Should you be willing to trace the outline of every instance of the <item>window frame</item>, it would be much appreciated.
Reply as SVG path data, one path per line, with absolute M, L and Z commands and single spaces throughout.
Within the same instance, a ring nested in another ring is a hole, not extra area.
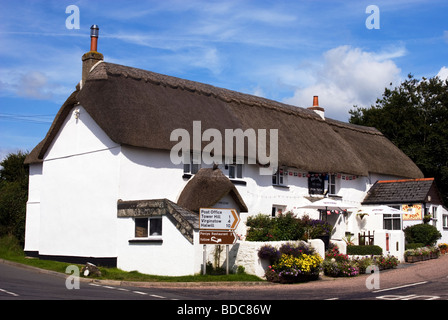
M 285 177 L 286 175 L 284 174 L 285 168 L 281 167 L 280 166 L 272 176 L 272 185 L 275 186 L 285 186 Z
M 163 232 L 163 220 L 162 216 L 156 216 L 154 217 L 138 217 L 134 218 L 134 240 L 148 240 L 155 239 L 159 240 L 162 238 Z M 138 236 L 137 231 L 138 226 L 136 225 L 140 224 L 139 228 L 143 228 L 145 224 L 144 220 L 146 220 L 146 231 L 144 236 Z M 150 230 L 154 230 L 154 226 L 158 229 L 154 231 L 159 231 L 160 229 L 160 234 L 154 234 L 155 232 Z
M 383 229 L 386 230 L 402 230 L 402 214 L 383 214 Z M 386 226 L 386 222 L 388 225 L 390 222 L 390 228 L 387 224 Z M 398 227 L 396 224 L 398 220 Z

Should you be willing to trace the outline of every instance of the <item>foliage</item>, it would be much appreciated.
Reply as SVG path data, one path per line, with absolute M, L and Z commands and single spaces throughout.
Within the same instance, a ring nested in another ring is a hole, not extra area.
M 330 249 L 326 251 L 325 258 L 324 262 L 322 267 L 325 275 L 333 277 L 350 277 L 355 276 L 359 274 L 359 269 L 356 263 L 350 259 L 349 259 L 348 255 L 340 253 L 338 248 L 335 246 Z
M 322 267 L 325 275 L 333 277 L 351 277 L 366 273 L 367 268 L 372 265 L 376 265 L 381 270 L 393 268 L 397 267 L 398 263 L 398 259 L 396 257 L 389 255 L 385 256 L 381 254 L 376 256 L 358 258 L 350 258 L 348 255 L 340 253 L 337 247 L 333 247 L 326 251 L 325 258 Z
M 347 254 L 350 255 L 381 255 L 382 253 L 382 248 L 376 245 L 362 245 L 364 246 L 357 245 L 353 245 L 351 246 L 347 246 Z
M 439 256 L 440 254 L 440 247 L 432 246 L 428 246 L 426 247 L 422 247 L 418 248 L 410 249 L 405 250 L 404 256 L 407 257 L 411 256 L 415 256 L 419 257 L 428 256 L 428 257 L 432 255 Z
M 448 80 L 443 81 L 436 77 L 428 79 L 424 78 L 420 81 L 409 75 L 408 79 L 393 89 L 386 88 L 381 98 L 377 100 L 375 105 L 368 108 L 359 108 L 355 106 L 350 112 L 350 123 L 375 127 L 412 159 L 427 177 L 435 177 L 436 183 L 446 204 L 448 197 L 448 151 Z
M 280 251 L 271 245 L 265 244 L 267 245 L 263 245 L 258 251 L 258 257 L 261 259 L 265 259 L 270 261 L 270 263 L 272 263 L 279 259 L 281 255 Z
M 268 215 L 260 214 L 248 218 L 246 223 L 249 228 L 247 235 L 246 240 L 251 241 L 277 241 L 300 240 L 312 239 L 322 235 L 330 235 L 332 230 L 331 224 L 321 220 L 310 219 L 307 215 L 301 218 L 297 218 L 292 212 L 287 212 L 285 213 L 280 213 L 274 218 L 269 217 Z
M 383 256 L 375 257 L 373 259 L 374 264 L 378 266 L 380 270 L 382 270 L 396 268 L 399 262 L 397 258 L 395 256 L 389 255 L 386 256 L 382 255 Z
M 299 244 L 288 242 L 283 244 L 282 244 L 279 250 L 281 254 L 291 255 L 295 257 L 299 257 L 303 254 L 311 255 L 315 254 L 315 252 L 314 248 L 307 244 L 303 242 L 297 243 Z
M 9 154 L 0 164 L 1 167 L 0 172 L 0 236 L 8 235 L 17 237 L 23 246 L 24 241 L 25 227 L 26 205 L 28 197 L 28 171 L 24 163 L 27 153 L 19 152 L 15 154 Z
M 427 224 L 418 224 L 407 227 L 404 229 L 406 242 L 411 243 L 422 243 L 426 246 L 430 246 L 435 244 L 437 240 L 441 238 L 441 234 L 435 226 Z
M 254 217 L 249 217 L 246 224 L 249 228 L 247 235 L 246 240 L 251 241 L 271 241 L 294 240 L 298 240 L 302 238 L 304 230 L 300 219 L 299 219 L 291 212 L 279 213 L 276 218 L 272 218 L 266 215 L 260 214 Z
M 405 248 L 406 250 L 410 249 L 414 249 L 422 247 L 424 247 L 424 244 L 422 243 L 407 243 L 406 245 L 405 243 Z
M 318 278 L 322 262 L 322 258 L 317 254 L 307 255 L 309 254 L 302 254 L 297 257 L 293 255 L 286 254 L 282 254 L 279 260 L 274 264 L 269 267 L 265 274 L 268 281 L 284 283 L 293 283 L 319 279 Z
M 322 259 L 319 255 L 315 253 L 314 249 L 306 243 L 289 243 L 282 244 L 279 250 L 275 249 L 273 246 L 267 245 L 261 247 L 258 252 L 258 256 L 270 259 L 271 264 L 265 273 L 265 276 L 268 281 L 284 283 L 294 283 L 318 279 L 319 273 L 321 269 Z
M 301 219 L 301 221 L 305 229 L 305 238 L 308 239 L 313 239 L 318 237 L 319 236 L 324 236 L 331 235 L 331 234 L 333 227 L 331 224 L 325 221 L 317 219 L 311 219 L 308 215 L 304 215 Z

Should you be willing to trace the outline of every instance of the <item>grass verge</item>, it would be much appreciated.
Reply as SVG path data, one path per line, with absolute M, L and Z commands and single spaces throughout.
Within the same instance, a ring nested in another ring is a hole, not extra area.
M 135 271 L 126 272 L 117 268 L 98 267 L 103 275 L 100 277 L 95 277 L 95 279 L 129 281 L 156 282 L 208 282 L 231 281 L 264 281 L 256 276 L 243 273 L 224 275 L 202 275 L 202 274 L 187 276 L 160 276 L 143 274 L 139 272 Z M 14 237 L 7 236 L 0 238 L 0 258 L 6 260 L 13 261 L 19 263 L 36 267 L 43 269 L 65 273 L 67 267 L 74 264 L 55 261 L 30 258 L 26 257 L 21 246 Z M 84 265 L 77 265 L 81 269 Z

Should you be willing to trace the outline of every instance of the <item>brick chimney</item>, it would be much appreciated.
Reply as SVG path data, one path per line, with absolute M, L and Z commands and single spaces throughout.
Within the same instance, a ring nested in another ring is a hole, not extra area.
M 319 106 L 318 100 L 318 96 L 314 96 L 313 99 L 313 106 L 308 108 L 308 109 L 312 110 L 318 114 L 321 118 L 325 120 L 325 115 L 324 117 L 325 112 L 324 108 L 320 107 Z
M 104 61 L 104 57 L 101 53 L 97 52 L 97 48 L 99 31 L 99 27 L 96 25 L 92 25 L 90 29 L 91 42 L 90 51 L 86 53 L 82 56 L 82 72 L 81 89 L 88 76 L 90 71 L 94 65 L 100 61 Z

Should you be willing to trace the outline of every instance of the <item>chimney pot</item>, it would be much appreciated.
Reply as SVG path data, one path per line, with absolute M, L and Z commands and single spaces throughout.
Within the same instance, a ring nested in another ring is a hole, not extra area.
M 90 51 L 97 51 L 97 46 L 99 33 L 99 29 L 98 25 L 92 25 L 90 29 L 91 43 Z
M 316 113 L 323 119 L 325 119 L 325 112 L 324 108 L 320 107 L 319 106 L 318 100 L 318 96 L 313 96 L 313 106 L 308 108 L 308 109 L 312 110 Z

